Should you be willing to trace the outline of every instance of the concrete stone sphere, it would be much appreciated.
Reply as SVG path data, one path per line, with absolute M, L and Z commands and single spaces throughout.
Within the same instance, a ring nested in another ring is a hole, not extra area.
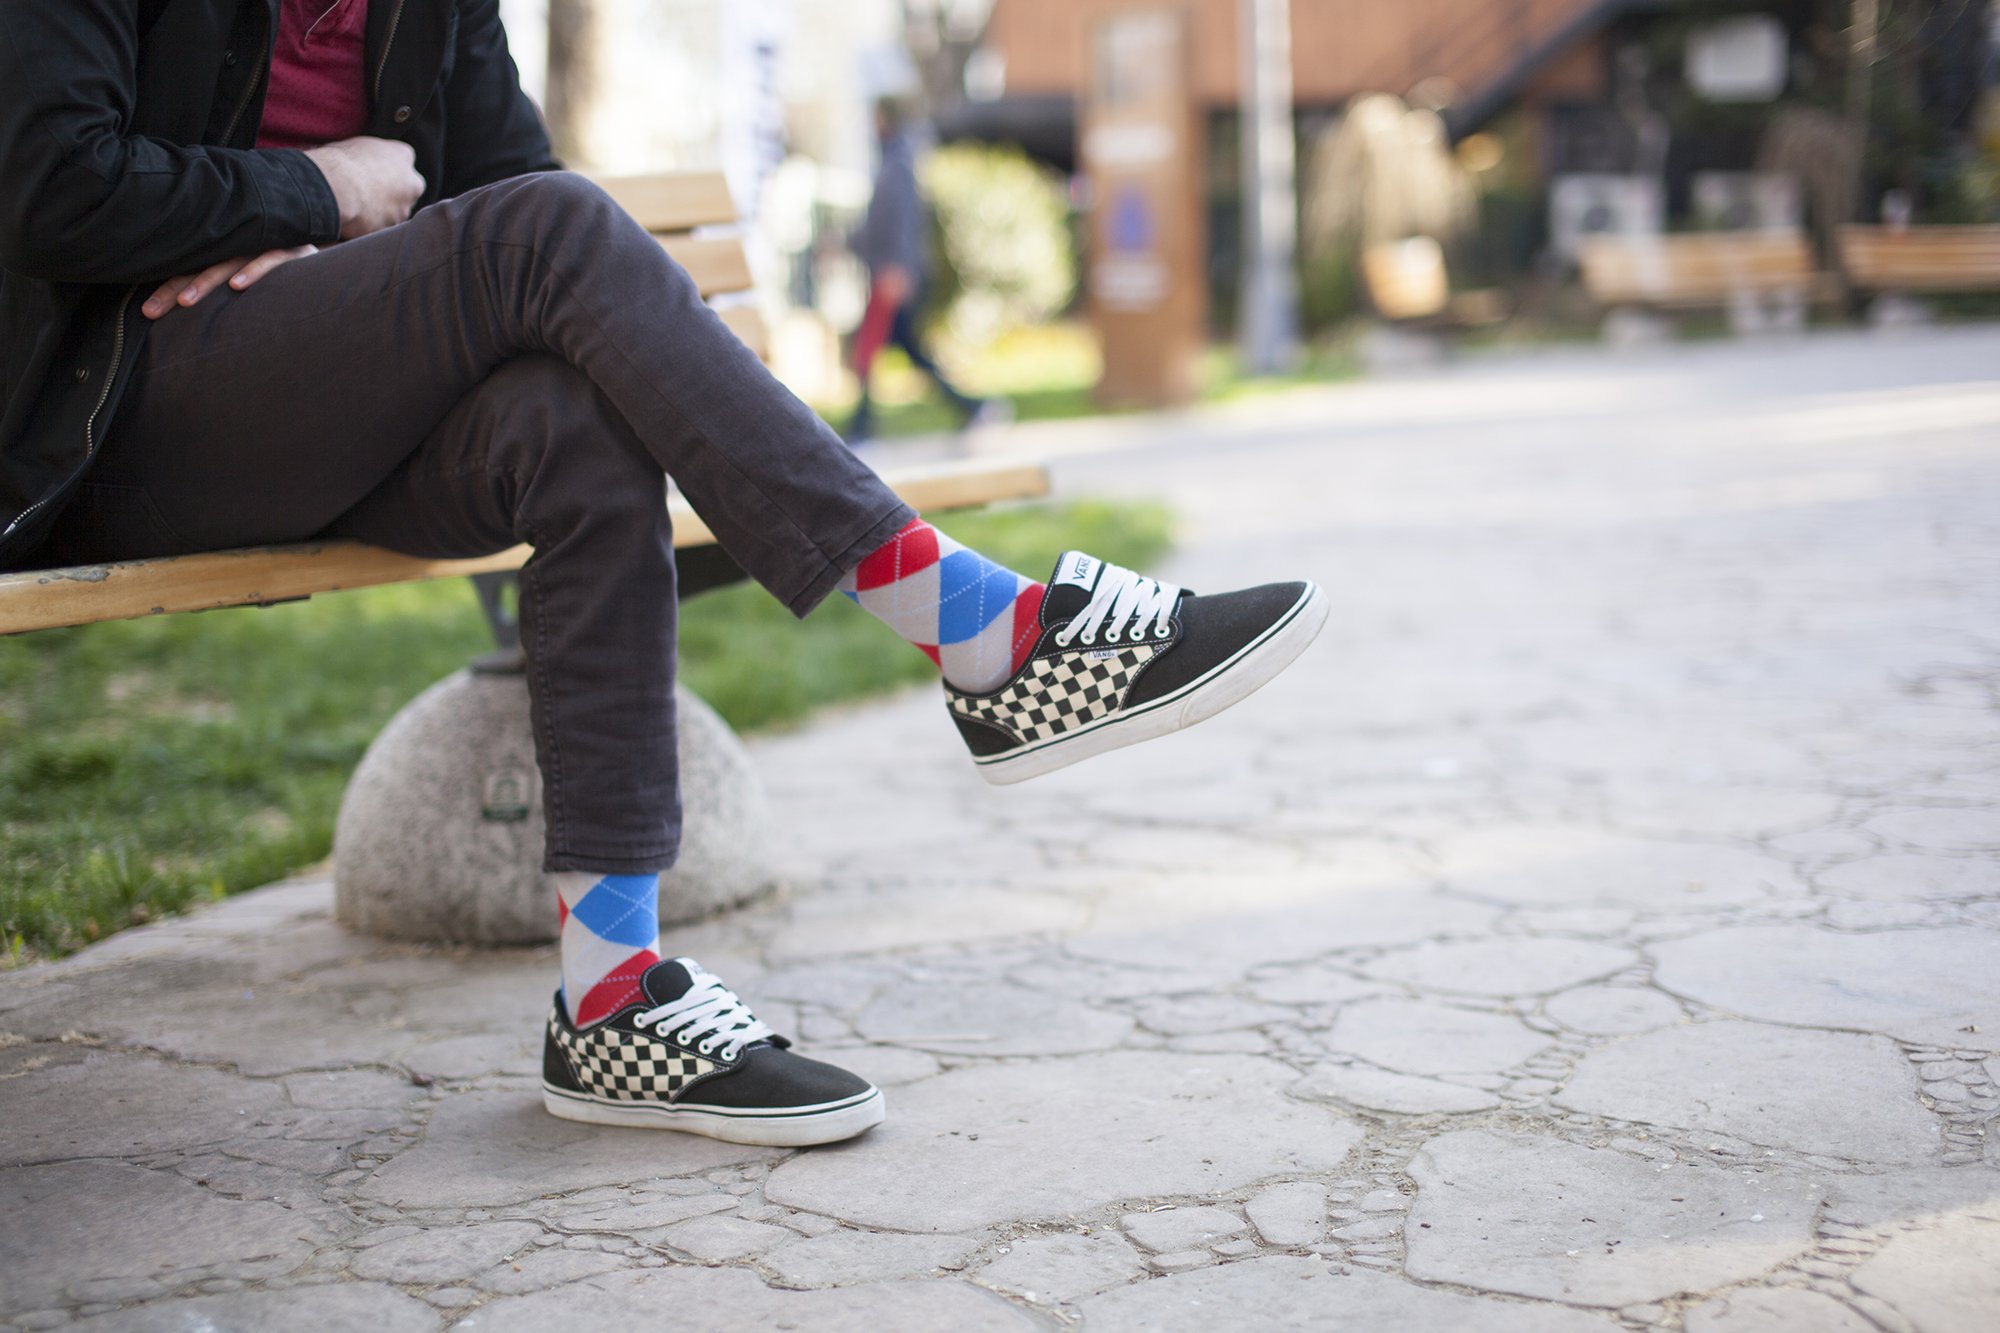
M 437 683 L 398 714 L 368 749 L 347 788 L 336 829 L 336 918 L 353 929 L 381 937 L 421 941 L 508 945 L 547 942 L 557 937 L 556 891 L 542 871 L 545 826 L 524 677 L 464 672 Z M 739 740 L 715 712 L 689 691 L 677 691 L 685 832 L 680 860 L 660 881 L 663 925 L 696 920 L 762 895 L 775 885 L 764 851 L 771 845 L 770 815 L 760 782 Z

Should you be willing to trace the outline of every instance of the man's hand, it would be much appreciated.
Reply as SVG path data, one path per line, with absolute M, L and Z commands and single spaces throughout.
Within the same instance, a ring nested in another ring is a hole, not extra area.
M 162 284 L 143 306 L 142 311 L 148 319 L 158 320 L 173 309 L 191 307 L 226 283 L 235 291 L 244 291 L 274 269 L 286 263 L 317 253 L 317 247 L 309 245 L 290 249 L 274 250 L 253 258 L 224 261 L 196 274 L 179 277 Z
M 305 150 L 306 155 L 321 170 L 336 198 L 340 216 L 340 240 L 353 240 L 407 221 L 426 187 L 426 180 L 414 169 L 415 150 L 407 144 L 373 137 L 359 137 Z

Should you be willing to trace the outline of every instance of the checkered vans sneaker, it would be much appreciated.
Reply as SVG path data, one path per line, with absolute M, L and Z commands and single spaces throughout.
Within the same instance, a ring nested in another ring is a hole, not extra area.
M 590 1028 L 574 1027 L 558 994 L 546 1030 L 543 1081 L 545 1107 L 557 1117 L 590 1123 L 678 1130 L 739 1143 L 790 1147 L 834 1142 L 855 1136 L 885 1118 L 881 1091 L 849 1072 L 791 1053 L 788 1042 L 760 1021 L 721 981 L 687 958 L 657 963 L 640 979 L 645 998 Z
M 1022 781 L 1103 752 L 1164 735 L 1206 719 L 1246 697 L 1281 672 L 1313 641 L 1327 619 L 1326 599 L 1310 581 L 1274 584 L 1204 597 L 1071 550 L 1056 561 L 1041 611 L 1042 636 L 1029 659 L 1012 679 L 988 694 L 969 694 L 945 683 L 948 707 L 981 773 L 996 785 Z

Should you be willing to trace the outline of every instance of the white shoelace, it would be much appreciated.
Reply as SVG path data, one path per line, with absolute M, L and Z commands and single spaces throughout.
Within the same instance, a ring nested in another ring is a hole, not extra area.
M 1056 642 L 1066 648 L 1074 641 L 1094 647 L 1101 629 L 1105 642 L 1118 643 L 1127 637 L 1127 623 L 1131 642 L 1144 640 L 1146 620 L 1153 620 L 1153 637 L 1164 640 L 1171 632 L 1171 617 L 1183 589 L 1177 585 L 1144 578 L 1123 567 L 1105 564 L 1088 605 L 1056 637 Z
M 775 1037 L 774 1031 L 754 1016 L 748 1007 L 716 977 L 689 959 L 680 960 L 692 978 L 686 992 L 678 999 L 639 1013 L 634 1020 L 638 1027 L 655 1026 L 661 1033 L 670 1033 L 682 1046 L 699 1041 L 696 1050 L 705 1056 L 719 1053 L 724 1060 L 733 1060 L 746 1044 Z

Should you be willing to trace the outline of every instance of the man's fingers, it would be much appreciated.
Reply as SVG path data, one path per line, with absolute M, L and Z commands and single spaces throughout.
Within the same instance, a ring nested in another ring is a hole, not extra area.
M 161 285 L 142 306 L 142 312 L 150 319 L 157 320 L 173 309 L 191 307 L 225 284 L 237 291 L 246 289 L 274 269 L 286 263 L 317 253 L 317 246 L 307 245 L 294 248 L 270 251 L 250 259 L 235 259 L 218 263 L 199 273 L 173 279 Z
M 308 245 L 289 249 L 269 251 L 253 259 L 229 280 L 231 288 L 239 291 L 245 290 L 280 265 L 317 253 L 317 246 Z
M 244 267 L 245 260 L 235 259 L 212 265 L 185 283 L 176 298 L 180 307 L 191 307 L 221 286 Z
M 237 291 L 246 288 L 277 266 L 314 251 L 315 247 L 301 247 L 293 249 L 273 250 L 249 259 L 234 259 L 211 266 L 186 284 L 177 298 L 183 307 L 191 307 L 226 284 Z
M 188 275 L 169 280 L 161 285 L 142 307 L 142 313 L 148 318 L 157 320 L 176 307 L 181 295 L 189 286 L 197 281 L 198 275 Z

